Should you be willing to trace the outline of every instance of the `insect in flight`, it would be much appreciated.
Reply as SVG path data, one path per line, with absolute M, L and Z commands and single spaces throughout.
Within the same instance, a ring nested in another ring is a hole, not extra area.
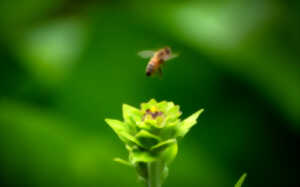
M 173 54 L 170 47 L 166 47 L 156 51 L 148 50 L 142 51 L 137 54 L 143 58 L 151 58 L 146 67 L 146 75 L 149 76 L 150 76 L 156 73 L 157 71 L 161 76 L 162 74 L 162 66 L 164 63 L 165 62 L 174 58 L 178 56 L 177 54 Z

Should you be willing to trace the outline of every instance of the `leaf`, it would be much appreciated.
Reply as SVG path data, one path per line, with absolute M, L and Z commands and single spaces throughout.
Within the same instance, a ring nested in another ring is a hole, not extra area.
M 173 144 L 172 144 L 169 146 L 163 151 L 162 152 L 160 155 L 160 158 L 165 162 L 167 163 L 165 164 L 170 164 L 176 157 L 178 150 L 178 145 L 179 144 L 175 143 Z
M 244 173 L 240 178 L 237 183 L 236 183 L 234 187 L 241 187 L 245 180 L 247 176 L 247 173 Z
M 143 146 L 135 137 L 131 135 L 126 132 L 122 132 L 121 131 L 120 136 L 124 141 L 126 143 L 131 146 L 133 145 L 137 145 L 141 147 L 143 147 Z
M 132 124 L 132 122 L 138 122 L 142 120 L 142 112 L 136 108 L 126 104 L 123 104 L 122 109 L 123 113 L 123 117 L 125 121 Z
M 151 162 L 156 161 L 159 157 L 155 155 L 152 155 L 150 152 L 146 151 L 137 150 L 130 152 L 130 160 L 132 163 L 136 163 L 141 162 L 147 163 Z
M 143 130 L 141 130 L 136 136 L 137 140 L 144 146 L 142 147 L 149 148 L 156 144 L 160 141 L 160 138 L 158 136 L 154 135 L 147 131 Z
M 159 143 L 156 145 L 152 147 L 151 148 L 152 151 L 158 152 L 162 151 L 167 148 L 173 144 L 177 142 L 176 139 L 170 139 Z
M 128 161 L 124 160 L 120 158 L 114 158 L 113 160 L 118 163 L 131 167 L 133 167 L 133 165 Z
M 136 122 L 131 115 L 129 118 L 128 116 L 128 121 L 126 121 L 125 120 L 126 126 L 127 124 L 130 129 L 131 133 L 129 134 L 135 134 L 137 129 L 136 126 L 137 128 L 137 123 L 141 123 L 140 122 Z
M 105 122 L 113 129 L 116 134 L 118 134 L 122 132 L 128 132 L 129 134 L 129 128 L 125 123 L 118 120 L 110 119 L 105 119 Z
M 142 121 L 136 124 L 138 128 L 142 129 L 149 130 L 151 129 L 151 125 L 150 127 L 147 121 L 146 123 L 145 119 L 144 121 Z
M 105 119 L 106 122 L 114 131 L 123 142 L 130 145 L 135 144 L 141 146 L 142 146 L 140 142 L 133 136 L 130 134 L 130 130 L 128 126 L 126 126 L 126 124 L 120 121 L 111 119 Z
M 170 123 L 162 129 L 160 133 L 160 137 L 163 139 L 171 139 L 176 137 L 177 129 L 179 123 L 180 123 L 179 119 L 178 121 L 171 123 Z
M 178 128 L 177 136 L 182 137 L 184 137 L 191 128 L 192 127 L 197 123 L 197 119 L 199 116 L 204 110 L 205 109 L 200 109 L 200 110 L 196 112 L 184 120 Z

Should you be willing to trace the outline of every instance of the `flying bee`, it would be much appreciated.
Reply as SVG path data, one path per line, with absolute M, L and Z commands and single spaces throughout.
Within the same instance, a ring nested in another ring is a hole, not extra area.
M 155 51 L 147 50 L 139 52 L 138 55 L 142 57 L 143 58 L 151 58 L 146 67 L 146 75 L 149 76 L 150 76 L 156 73 L 157 72 L 159 72 L 160 75 L 162 75 L 162 66 L 164 63 L 165 62 L 174 58 L 178 56 L 177 54 L 173 54 L 170 47 L 166 47 Z

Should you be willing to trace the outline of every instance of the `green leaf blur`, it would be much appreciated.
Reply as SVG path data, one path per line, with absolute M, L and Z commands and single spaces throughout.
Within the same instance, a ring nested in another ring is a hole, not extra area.
M 234 187 L 242 187 L 242 185 L 244 182 L 247 176 L 247 175 L 245 172 L 240 178 L 237 183 L 236 183 Z

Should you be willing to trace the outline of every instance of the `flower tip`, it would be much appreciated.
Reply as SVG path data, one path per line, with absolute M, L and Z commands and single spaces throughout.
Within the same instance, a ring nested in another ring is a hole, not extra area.
M 123 103 L 122 105 L 122 109 L 123 109 L 129 106 L 128 104 Z
M 157 105 L 158 103 L 155 99 L 151 99 L 146 103 L 152 105 Z
M 196 117 L 197 115 L 197 119 L 204 111 L 203 107 L 202 109 L 201 109 L 194 113 L 195 115 Z
M 199 115 L 204 112 L 204 108 L 203 108 L 198 111 Z
M 153 98 L 149 100 L 149 103 L 157 103 L 157 101 Z
M 198 110 L 198 111 L 194 113 L 195 119 L 196 121 L 197 119 L 204 111 L 204 109 L 202 109 Z

